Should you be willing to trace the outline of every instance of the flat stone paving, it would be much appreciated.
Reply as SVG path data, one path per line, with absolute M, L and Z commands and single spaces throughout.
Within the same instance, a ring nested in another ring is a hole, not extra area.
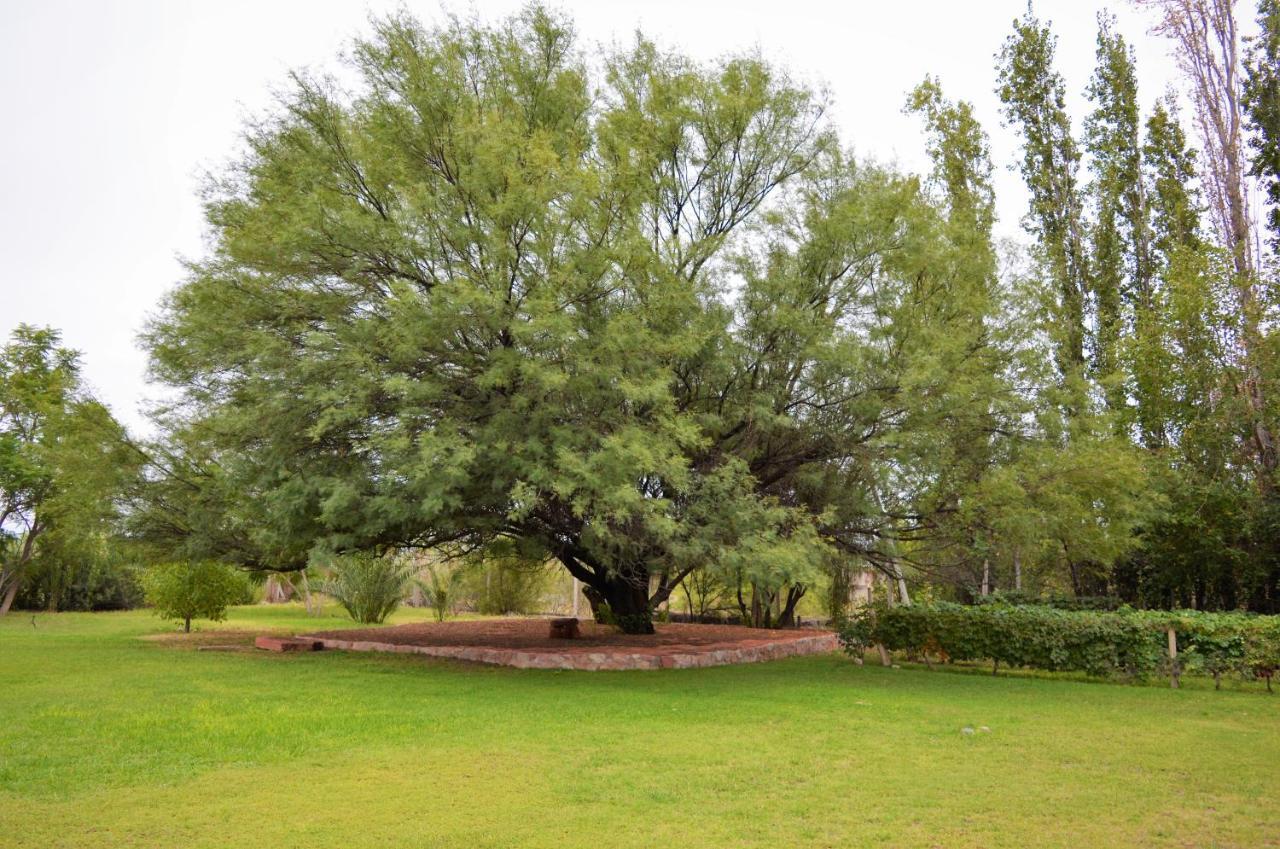
M 656 635 L 626 635 L 588 620 L 581 622 L 582 637 L 572 640 L 549 638 L 549 619 L 515 618 L 414 624 L 381 628 L 331 631 L 305 635 L 305 639 L 316 639 L 328 649 L 408 653 L 522 668 L 567 669 L 591 671 L 701 667 L 765 661 L 792 656 L 826 653 L 839 649 L 833 632 L 810 629 L 775 631 L 723 625 L 656 624 Z

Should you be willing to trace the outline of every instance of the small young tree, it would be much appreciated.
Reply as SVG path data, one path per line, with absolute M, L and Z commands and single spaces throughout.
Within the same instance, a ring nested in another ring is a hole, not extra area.
M 184 632 L 190 632 L 192 619 L 201 618 L 217 621 L 225 620 L 227 606 L 243 599 L 248 588 L 245 578 L 227 565 L 211 561 L 179 562 L 162 564 L 151 567 L 144 576 L 143 583 L 146 600 L 162 618 L 183 621 Z
M 335 598 L 357 622 L 365 624 L 381 624 L 402 602 L 417 569 L 412 561 L 383 557 L 361 552 L 344 555 L 335 559 L 331 577 L 325 583 L 324 592 Z

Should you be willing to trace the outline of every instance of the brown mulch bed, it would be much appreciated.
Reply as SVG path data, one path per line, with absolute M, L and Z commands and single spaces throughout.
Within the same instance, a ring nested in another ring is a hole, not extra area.
M 588 621 L 581 621 L 581 638 L 572 640 L 553 639 L 548 636 L 549 620 L 536 618 L 511 618 L 411 624 L 399 626 L 319 632 L 307 636 L 400 645 L 474 647 L 535 651 L 578 652 L 623 651 L 633 654 L 665 653 L 684 650 L 698 652 L 766 645 L 815 636 L 826 632 L 809 629 L 778 631 L 723 625 L 656 623 L 656 635 L 625 635 L 613 628 Z

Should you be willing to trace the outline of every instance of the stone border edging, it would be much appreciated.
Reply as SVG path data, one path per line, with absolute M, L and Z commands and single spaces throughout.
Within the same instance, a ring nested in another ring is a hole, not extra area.
M 554 669 L 587 671 L 706 667 L 767 661 L 788 657 L 832 652 L 839 648 L 837 637 L 832 632 L 735 648 L 708 648 L 702 651 L 679 651 L 663 652 L 660 648 L 648 653 L 596 651 L 540 651 L 492 648 L 477 646 L 438 646 L 397 644 L 372 641 L 356 641 L 304 635 L 305 639 L 319 641 L 327 649 L 415 654 L 526 669 Z

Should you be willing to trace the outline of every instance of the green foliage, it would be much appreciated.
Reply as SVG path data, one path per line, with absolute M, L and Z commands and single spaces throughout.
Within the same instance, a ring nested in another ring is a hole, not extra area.
M 1259 33 L 1250 45 L 1245 63 L 1242 104 L 1253 134 L 1249 141 L 1252 152 L 1250 174 L 1262 179 L 1270 208 L 1268 215 L 1272 246 L 1280 259 L 1280 3 L 1275 0 L 1258 0 Z
M 353 52 L 358 79 L 353 94 L 299 74 L 275 114 L 254 125 L 247 155 L 210 192 L 207 210 L 215 247 L 175 292 L 148 334 L 156 374 L 180 390 L 182 415 L 168 422 L 166 438 L 201 491 L 156 499 L 143 524 L 186 550 L 212 550 L 250 566 L 290 567 L 314 551 L 510 541 L 537 559 L 554 558 L 597 593 L 627 630 L 647 630 L 650 613 L 694 569 L 737 577 L 766 596 L 803 593 L 835 551 L 859 553 L 894 530 L 888 513 L 953 510 L 954 489 L 934 493 L 926 481 L 952 482 L 951 464 L 983 462 L 996 408 L 1011 421 L 1005 340 L 985 325 L 996 309 L 987 144 L 968 107 L 930 96 L 919 102 L 936 138 L 938 185 L 845 157 L 826 126 L 822 97 L 754 56 L 703 65 L 645 42 L 606 53 L 602 74 L 580 56 L 568 22 L 536 6 L 497 27 L 458 21 L 431 30 L 405 16 L 379 21 Z
M 858 609 L 839 630 L 841 642 L 850 653 L 860 654 L 875 643 L 890 649 L 955 661 L 989 660 L 1007 666 L 1056 671 L 1076 671 L 1098 676 L 1142 677 L 1168 668 L 1167 628 L 1176 630 L 1181 656 L 1191 670 L 1211 674 L 1219 685 L 1222 674 L 1250 669 L 1263 678 L 1276 668 L 1280 618 L 1233 614 L 1211 614 L 1194 611 L 1136 611 L 1126 608 L 1114 611 L 1058 609 L 1042 605 L 1009 604 L 1001 600 L 973 607 L 948 603 L 891 607 L 876 605 Z
M 113 529 L 119 497 L 137 469 L 139 458 L 127 442 L 123 430 L 104 406 L 91 397 L 81 383 L 77 353 L 59 346 L 60 336 L 55 330 L 19 325 L 0 351 L 0 544 L 0 615 L 8 609 L 31 571 L 39 570 L 50 589 L 76 581 L 72 573 L 107 557 L 107 538 Z
M 34 563 L 15 601 L 15 607 L 22 609 L 72 611 L 124 610 L 140 606 L 145 601 L 141 581 L 142 569 L 136 563 L 118 554 L 106 555 L 66 561 L 55 557 L 42 558 Z
M 1140 124 L 1133 50 L 1115 29 L 1115 18 L 1104 13 L 1099 16 L 1096 69 L 1087 92 L 1095 107 L 1085 123 L 1084 146 L 1090 157 L 1094 211 L 1090 237 L 1091 259 L 1090 287 L 1096 314 L 1093 350 L 1093 372 L 1102 385 L 1109 411 L 1120 414 L 1116 424 L 1123 429 L 1129 425 L 1121 346 L 1124 333 L 1129 326 L 1144 332 L 1153 321 L 1154 292 L 1150 266 L 1146 202 L 1142 186 Z M 1144 438 L 1152 445 L 1163 441 L 1157 420 L 1149 415 L 1144 417 Z M 1138 407 L 1143 413 L 1149 408 L 1151 387 L 1139 383 Z
M 1188 658 L 1188 668 L 1208 674 L 1214 678 L 1216 686 L 1220 687 L 1222 675 L 1241 670 L 1245 658 L 1246 642 L 1244 629 L 1227 627 L 1204 628 L 1195 633 L 1194 639 L 1187 650 Z
M 527 614 L 542 611 L 542 604 L 552 573 L 550 565 L 544 560 L 523 556 L 510 546 L 498 544 L 474 555 L 463 568 L 458 579 L 458 599 L 480 614 L 494 615 Z
M 1123 606 L 1123 601 L 1118 596 L 1080 596 L 1061 594 L 1051 594 L 1046 597 L 1040 597 L 1021 592 L 1000 590 L 984 597 L 980 596 L 974 599 L 976 604 L 999 604 L 1015 606 L 1033 605 L 1071 611 L 1114 611 Z
M 184 547 L 222 549 L 241 562 L 282 568 L 303 562 L 318 543 L 334 550 L 509 538 L 537 545 L 630 614 L 648 615 L 647 574 L 675 563 L 697 526 L 682 521 L 677 507 L 699 490 L 699 469 L 720 466 L 719 451 L 696 463 L 710 442 L 704 401 L 681 404 L 672 391 L 676 368 L 700 369 L 703 356 L 727 350 L 729 313 L 713 302 L 730 239 L 772 194 L 830 147 L 818 96 L 757 59 L 743 57 L 704 67 L 642 41 L 606 56 L 602 76 L 580 57 L 569 22 L 533 6 L 500 27 L 456 20 L 432 30 L 403 15 L 381 21 L 352 51 L 361 90 L 353 97 L 320 80 L 297 75 L 277 115 L 254 126 L 245 160 L 209 193 L 208 215 L 218 246 L 173 296 L 150 334 L 157 375 L 183 388 L 185 416 L 167 434 L 175 453 L 193 458 L 209 495 L 184 497 L 200 522 L 154 521 L 158 531 L 186 524 Z M 714 359 L 707 379 L 729 379 Z M 234 492 L 257 492 L 251 511 Z
M 1256 675 L 1266 680 L 1268 692 L 1272 690 L 1272 679 L 1280 667 L 1280 618 L 1268 617 L 1262 626 L 1248 630 L 1245 635 L 1244 663 Z
M 859 610 L 839 633 L 847 651 L 857 653 L 876 643 L 890 649 L 937 656 L 954 661 L 990 660 L 1008 666 L 1060 671 L 1078 671 L 1097 676 L 1118 675 L 1140 677 L 1158 669 L 1161 661 L 1161 636 L 1145 622 L 1117 614 L 1063 611 L 1044 607 L 991 605 L 973 607 L 946 603 L 892 607 L 870 606 Z
M 189 631 L 193 619 L 225 620 L 228 606 L 245 602 L 251 591 L 244 576 L 228 565 L 212 561 L 158 563 L 148 568 L 141 579 L 146 600 L 162 618 L 183 621 L 185 631 Z
M 1132 52 L 1109 16 L 1101 22 L 1083 136 L 1074 137 L 1052 31 L 1028 10 L 999 53 L 998 88 L 1006 119 L 1020 131 L 1033 251 L 996 250 L 990 144 L 971 107 L 929 77 L 908 98 L 934 167 L 924 178 L 853 159 L 839 148 L 820 94 L 753 54 L 703 64 L 644 40 L 586 56 L 568 19 L 535 5 L 496 25 L 456 17 L 432 28 L 404 14 L 378 20 L 352 48 L 350 85 L 300 72 L 248 131 L 245 150 L 205 193 L 211 251 L 194 261 L 146 334 L 155 375 L 176 390 L 146 482 L 128 513 L 132 533 L 172 558 L 218 558 L 254 569 L 301 570 L 318 552 L 511 545 L 529 562 L 559 561 L 626 630 L 649 631 L 652 611 L 695 572 L 736 596 L 750 621 L 784 620 L 837 556 L 870 561 L 887 574 L 935 574 L 960 598 L 994 583 L 1157 604 L 1269 609 L 1280 595 L 1272 509 L 1237 462 L 1270 409 L 1243 409 L 1237 387 L 1256 381 L 1238 354 L 1244 328 L 1230 254 L 1200 236 L 1196 158 L 1167 102 L 1142 121 Z M 525 608 L 518 598 L 488 609 Z
M 420 567 L 413 581 L 432 608 L 437 621 L 442 622 L 446 620 L 458 603 L 458 596 L 461 585 L 462 572 L 454 562 L 437 560 L 426 560 L 425 562 L 419 561 Z
M 323 592 L 333 597 L 355 621 L 365 624 L 380 624 L 401 605 L 417 569 L 411 561 L 360 552 L 355 552 L 336 556 L 329 568 L 330 575 L 323 584 Z
M 1006 120 L 1022 129 L 1024 144 L 1020 170 L 1031 197 L 1026 227 L 1037 239 L 1044 266 L 1056 290 L 1053 306 L 1055 320 L 1048 326 L 1055 339 L 1057 364 L 1070 392 L 1079 395 L 1085 354 L 1085 301 L 1090 288 L 1082 199 L 1077 187 L 1080 150 L 1072 134 L 1070 118 L 1066 110 L 1065 82 L 1054 67 L 1056 39 L 1047 25 L 1042 24 L 1029 7 L 1024 17 L 1016 22 L 997 59 L 998 82 L 997 93 L 1003 103 Z M 1081 399 L 1074 397 L 1070 404 L 1079 408 Z

